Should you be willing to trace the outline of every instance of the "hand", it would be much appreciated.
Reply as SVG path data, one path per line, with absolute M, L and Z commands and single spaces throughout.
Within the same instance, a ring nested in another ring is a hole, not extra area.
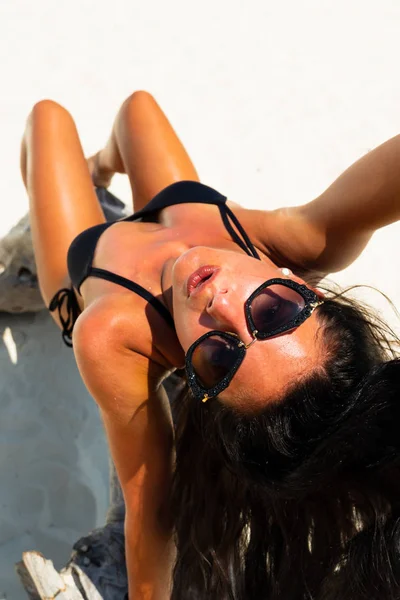
M 87 159 L 87 163 L 89 170 L 94 186 L 99 187 L 108 188 L 111 183 L 112 177 L 113 179 L 114 172 L 108 169 L 101 165 L 101 150 Z

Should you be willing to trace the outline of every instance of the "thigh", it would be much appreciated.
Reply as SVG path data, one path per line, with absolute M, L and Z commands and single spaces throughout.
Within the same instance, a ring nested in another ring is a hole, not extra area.
M 69 283 L 66 260 L 68 249 L 73 239 L 82 231 L 105 220 L 97 199 L 75 125 L 71 116 L 64 108 L 54 102 L 46 100 L 35 105 L 28 119 L 21 150 L 21 166 L 22 174 L 29 198 L 32 235 L 40 287 L 46 305 L 57 291 Z
M 132 189 L 135 210 L 139 210 L 160 191 L 167 186 L 177 181 L 186 180 L 199 180 L 196 170 L 187 152 L 166 116 L 152 95 L 146 92 L 139 91 L 131 95 L 122 106 L 119 119 L 115 122 L 115 134 L 117 138 L 120 153 L 124 168 L 129 177 Z

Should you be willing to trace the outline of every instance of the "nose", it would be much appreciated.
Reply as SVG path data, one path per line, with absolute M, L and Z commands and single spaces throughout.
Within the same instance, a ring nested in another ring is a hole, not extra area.
M 243 304 L 240 300 L 231 290 L 225 289 L 220 289 L 212 293 L 206 309 L 207 313 L 211 316 L 215 324 L 215 328 L 236 333 L 242 338 L 246 335 L 247 329 Z

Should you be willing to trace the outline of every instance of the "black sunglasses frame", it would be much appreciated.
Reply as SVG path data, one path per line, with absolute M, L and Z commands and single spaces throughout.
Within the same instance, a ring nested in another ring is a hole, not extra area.
M 312 313 L 317 306 L 323 302 L 314 291 L 310 289 L 306 286 L 289 279 L 274 278 L 266 281 L 257 288 L 249 297 L 246 301 L 244 306 L 247 325 L 255 341 L 256 340 L 264 340 L 291 330 L 296 328 L 304 322 Z M 185 368 L 189 387 L 195 399 L 205 401 L 212 397 L 216 396 L 223 391 L 227 387 L 243 361 L 247 348 L 251 343 L 246 346 L 242 340 L 236 334 L 217 330 L 213 330 L 203 335 L 194 342 L 189 348 L 185 358 Z M 259 332 L 256 327 L 251 314 L 251 304 L 263 289 L 278 284 L 287 287 L 295 291 L 301 295 L 305 302 L 305 306 L 299 314 L 283 326 L 267 333 Z M 200 383 L 195 373 L 192 361 L 192 357 L 195 350 L 205 339 L 214 336 L 218 336 L 227 340 L 231 343 L 234 342 L 237 344 L 237 357 L 233 363 L 232 368 L 224 378 L 217 384 L 211 388 L 204 388 Z

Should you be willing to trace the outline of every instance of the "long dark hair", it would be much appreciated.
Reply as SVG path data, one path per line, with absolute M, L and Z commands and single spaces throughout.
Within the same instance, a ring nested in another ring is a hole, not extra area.
M 400 599 L 400 362 L 392 351 L 395 335 L 377 316 L 343 294 L 335 294 L 316 309 L 328 357 L 325 366 L 306 380 L 291 386 L 284 400 L 255 415 L 240 414 L 215 399 L 205 404 L 195 402 L 187 391 L 178 404 L 176 435 L 176 462 L 171 507 L 176 535 L 177 555 L 173 581 L 172 600 L 389 600 Z

